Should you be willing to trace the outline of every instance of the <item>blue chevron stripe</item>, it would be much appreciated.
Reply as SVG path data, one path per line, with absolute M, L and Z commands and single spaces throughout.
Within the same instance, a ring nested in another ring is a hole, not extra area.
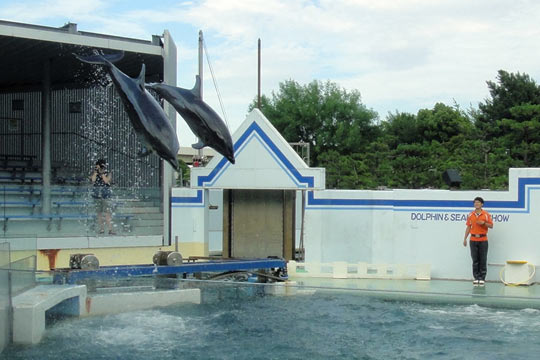
M 316 198 L 314 191 L 309 191 L 307 201 L 307 209 L 317 210 L 324 209 L 346 210 L 344 209 L 381 210 L 407 211 L 430 210 L 437 209 L 437 211 L 468 211 L 472 206 L 472 200 L 418 200 L 396 199 L 328 199 Z M 512 201 L 486 200 L 484 205 L 492 212 L 497 212 L 502 209 L 513 209 L 504 213 L 513 212 L 524 212 L 528 213 L 530 210 L 530 191 L 540 189 L 540 187 L 532 187 L 529 185 L 540 185 L 540 178 L 518 178 L 518 200 Z M 418 209 L 420 208 L 431 208 L 429 209 Z
M 171 207 L 199 207 L 203 206 L 203 191 L 201 190 L 197 190 L 197 194 L 195 196 L 189 197 L 171 197 Z
M 256 122 L 252 122 L 243 134 L 239 138 L 234 145 L 235 157 L 237 152 L 242 150 L 245 145 L 252 139 L 251 135 L 254 133 L 258 135 L 258 137 L 265 148 L 279 165 L 296 184 L 301 188 L 308 188 L 314 186 L 314 176 L 302 176 L 294 166 L 281 151 L 278 147 L 260 127 Z M 199 176 L 197 180 L 197 186 L 203 186 L 206 184 L 210 186 L 215 182 L 216 177 L 221 176 L 221 172 L 231 164 L 224 158 L 222 158 L 215 168 L 206 176 Z

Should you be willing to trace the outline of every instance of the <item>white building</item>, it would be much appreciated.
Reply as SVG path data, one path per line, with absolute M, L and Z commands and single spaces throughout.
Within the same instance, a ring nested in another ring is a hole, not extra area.
M 474 197 L 481 196 L 486 200 L 484 208 L 493 215 L 495 224 L 489 235 L 488 280 L 498 280 L 500 266 L 508 259 L 526 260 L 534 264 L 540 263 L 540 221 L 540 169 L 510 169 L 509 191 L 404 190 L 398 189 L 382 191 L 360 190 L 324 190 L 325 170 L 318 168 L 309 168 L 263 115 L 255 109 L 233 136 L 237 161 L 234 166 L 218 155 L 204 168 L 192 169 L 191 188 L 174 188 L 171 201 L 172 233 L 178 236 L 185 249 L 207 255 L 212 251 L 223 252 L 224 257 L 253 257 L 282 256 L 291 260 L 302 235 L 306 262 L 325 263 L 337 261 L 397 264 L 430 264 L 432 278 L 471 279 L 471 261 L 468 248 L 462 247 L 466 215 L 472 211 Z M 304 208 L 302 204 L 302 192 L 305 196 Z

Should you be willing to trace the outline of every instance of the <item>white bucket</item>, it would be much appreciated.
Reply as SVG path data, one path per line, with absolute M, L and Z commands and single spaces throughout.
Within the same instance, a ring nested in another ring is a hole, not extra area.
M 506 285 L 530 285 L 534 282 L 533 280 L 535 273 L 535 266 L 532 264 L 524 260 L 507 260 L 505 265 L 501 271 L 500 276 L 501 281 Z

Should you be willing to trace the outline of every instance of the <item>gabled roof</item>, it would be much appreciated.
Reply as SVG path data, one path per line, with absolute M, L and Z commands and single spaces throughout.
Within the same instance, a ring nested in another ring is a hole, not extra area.
M 292 190 L 311 189 L 324 189 L 325 183 L 325 168 L 309 168 L 296 152 L 258 109 L 254 109 L 232 136 L 233 140 L 236 163 L 232 164 L 220 154 L 215 157 L 203 168 L 192 168 L 191 175 L 191 188 L 252 189 L 288 189 Z

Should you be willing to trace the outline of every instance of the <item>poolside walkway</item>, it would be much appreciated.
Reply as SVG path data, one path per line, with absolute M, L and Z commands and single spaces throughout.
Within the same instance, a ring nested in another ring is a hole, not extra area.
M 480 305 L 510 308 L 531 308 L 540 309 L 540 285 L 522 286 L 506 286 L 499 282 L 490 282 L 482 286 L 475 286 L 469 281 L 437 280 L 399 280 L 377 279 L 344 279 L 310 278 L 290 278 L 297 283 L 300 289 L 310 289 L 330 291 L 354 291 L 365 295 L 389 300 L 410 301 L 433 303 L 462 304 L 476 304 Z

